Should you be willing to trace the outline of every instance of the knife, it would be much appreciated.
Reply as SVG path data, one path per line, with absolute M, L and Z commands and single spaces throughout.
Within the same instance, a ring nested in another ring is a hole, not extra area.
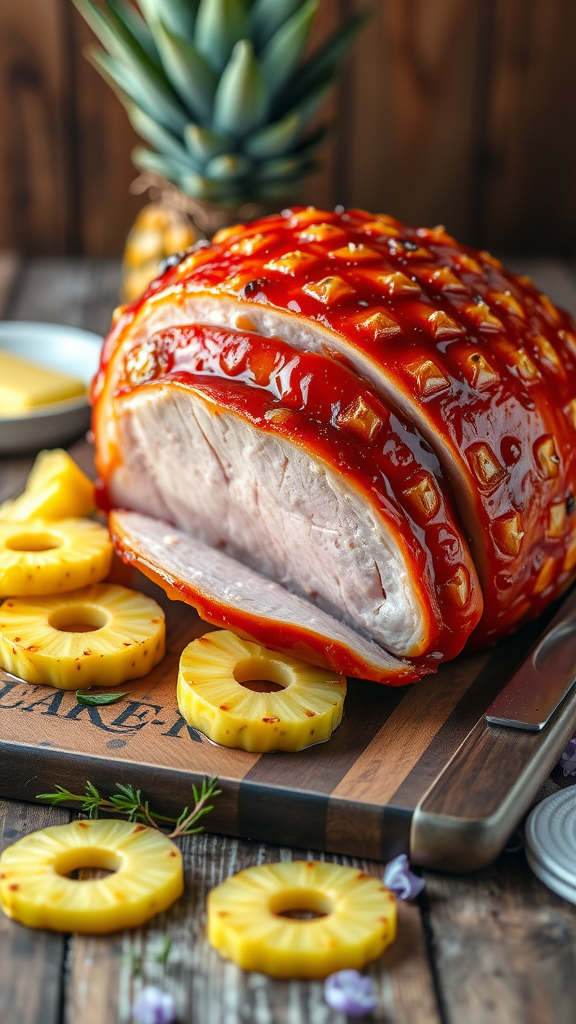
M 544 633 L 506 685 L 487 710 L 485 717 L 490 724 L 540 732 L 544 728 L 555 710 L 573 686 L 576 679 L 576 587 L 554 617 Z

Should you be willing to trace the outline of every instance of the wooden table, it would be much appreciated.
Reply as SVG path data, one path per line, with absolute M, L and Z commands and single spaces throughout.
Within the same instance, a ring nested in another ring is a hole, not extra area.
M 274 982 L 258 974 L 246 974 L 221 959 L 207 944 L 205 933 L 205 895 L 210 888 L 243 866 L 318 854 L 204 834 L 183 840 L 187 892 L 172 909 L 137 931 L 98 938 L 30 931 L 0 915 L 0 1024 L 129 1024 L 131 1002 L 144 983 L 158 984 L 175 995 L 181 1024 L 343 1024 L 347 1018 L 325 1006 L 320 983 Z M 416 904 L 400 904 L 398 941 L 370 970 L 379 990 L 380 1008 L 371 1020 L 394 1024 L 574 1024 L 576 1017 L 576 908 L 550 892 L 532 875 L 522 850 L 502 855 L 489 869 L 463 876 L 425 872 L 426 891 Z M 38 260 L 23 262 L 0 254 L 0 310 L 6 318 L 63 322 L 105 333 L 117 298 L 118 266 L 112 261 Z M 70 820 L 70 811 L 6 800 L 0 801 L 0 842 L 2 848 L 29 831 Z M 515 268 L 533 275 L 550 296 L 576 314 L 576 275 L 569 265 L 552 260 L 514 260 Z M 25 457 L 0 463 L 0 498 L 22 485 L 33 459 Z M 383 871 L 378 863 L 332 857 L 378 875 Z M 159 959 L 166 936 L 172 941 L 166 964 Z M 556 789 L 551 780 L 544 792 Z

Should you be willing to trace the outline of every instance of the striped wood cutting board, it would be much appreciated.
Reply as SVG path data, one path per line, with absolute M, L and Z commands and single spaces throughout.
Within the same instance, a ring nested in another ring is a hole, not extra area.
M 159 589 L 139 575 L 131 584 L 155 596 L 166 609 L 168 629 L 167 656 L 148 678 L 121 686 L 129 695 L 116 705 L 97 708 L 76 704 L 74 693 L 28 684 L 0 672 L 0 795 L 29 800 L 59 784 L 79 794 L 88 780 L 108 791 L 119 781 L 140 787 L 155 807 L 178 812 L 190 801 L 190 783 L 218 773 L 223 791 L 208 821 L 212 831 L 294 846 L 386 860 L 398 852 L 408 852 L 415 863 L 459 870 L 473 869 L 493 859 L 515 827 L 576 726 L 576 693 L 570 694 L 541 734 L 486 725 L 483 714 L 537 636 L 533 626 L 490 651 L 465 657 L 443 667 L 437 676 L 411 687 L 393 688 L 356 680 L 350 681 L 343 723 L 329 742 L 298 753 L 253 754 L 217 747 L 185 724 L 178 711 L 175 692 L 179 654 L 185 645 L 208 628 L 187 605 L 169 602 Z

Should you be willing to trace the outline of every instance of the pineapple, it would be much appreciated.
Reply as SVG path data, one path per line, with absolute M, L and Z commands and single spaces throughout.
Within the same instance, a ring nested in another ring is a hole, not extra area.
M 135 130 L 150 148 L 136 147 L 132 161 L 144 175 L 142 182 L 165 194 L 174 185 L 182 198 L 181 208 L 188 209 L 201 229 L 209 234 L 228 223 L 263 214 L 266 205 L 294 196 L 304 177 L 315 168 L 314 155 L 327 135 L 328 125 L 311 126 L 334 83 L 342 60 L 363 19 L 363 14 L 353 16 L 315 52 L 303 58 L 321 0 L 137 0 L 139 11 L 126 0 L 73 0 L 105 49 L 89 46 L 87 56 L 118 95 Z M 168 243 L 166 229 L 156 224 L 140 234 L 138 223 L 126 250 L 125 294 L 131 297 L 148 282 L 161 242 L 164 248 L 185 249 L 181 236 Z
M 353 868 L 332 863 L 295 861 L 260 865 L 241 871 L 211 891 L 208 897 L 208 941 L 224 956 L 246 970 L 258 971 L 277 977 L 323 978 L 346 967 L 360 969 L 369 961 L 377 958 L 394 939 L 396 932 L 396 907 L 394 895 L 379 880 Z M 313 912 L 324 916 L 300 920 L 282 915 L 296 910 Z
M 38 517 L 50 520 L 90 515 L 95 508 L 94 485 L 64 449 L 54 449 L 40 452 L 28 477 L 24 493 L 18 499 L 6 501 L 0 505 L 0 520 L 23 521 Z
M 186 647 L 181 656 L 178 679 L 178 706 L 188 724 L 200 730 L 211 740 L 222 745 L 257 752 L 276 750 L 297 750 L 327 740 L 341 721 L 347 681 L 342 675 L 307 664 L 254 643 L 243 640 L 227 630 L 216 630 L 196 639 Z
M 184 213 L 164 202 L 153 202 L 145 206 L 139 213 L 126 241 L 122 270 L 122 288 L 123 296 L 127 302 L 131 302 L 144 292 L 152 280 L 157 276 L 159 264 L 167 257 L 176 252 L 188 249 L 201 236 Z
M 183 892 L 183 873 L 181 853 L 177 846 L 158 830 L 133 822 L 117 820 L 78 820 L 65 825 L 53 826 L 27 835 L 6 849 L 0 857 L 0 905 L 8 916 L 31 928 L 45 928 L 65 932 L 104 933 L 141 925 L 154 915 L 168 908 Z M 65 876 L 80 867 L 106 868 L 114 873 L 100 879 L 76 880 Z
M 47 684 L 63 689 L 73 689 L 91 686 L 116 686 L 126 680 L 145 676 L 163 657 L 165 646 L 165 624 L 164 613 L 154 600 L 138 592 L 114 584 L 96 584 L 67 594 L 42 598 L 11 598 L 0 605 L 0 666 L 14 675 L 34 684 Z
M 54 520 L 32 519 L 25 522 L 0 521 L 0 596 L 35 596 L 73 590 L 104 578 L 110 570 L 113 550 L 108 531 L 103 525 L 87 519 L 74 519 Z

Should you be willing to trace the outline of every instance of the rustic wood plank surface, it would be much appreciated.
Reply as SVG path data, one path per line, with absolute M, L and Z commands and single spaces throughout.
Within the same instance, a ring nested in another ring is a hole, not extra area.
M 0 1020 L 14 1024 L 60 1024 L 60 1013 L 66 940 L 63 935 L 47 932 L 36 932 L 12 921 L 0 913 Z M 52 825 L 65 824 L 71 815 L 65 810 L 2 800 L 0 804 L 0 850 L 32 831 Z
M 73 69 L 75 96 L 75 141 L 73 155 L 75 159 L 78 221 L 76 251 L 96 256 L 103 256 L 121 252 L 129 229 L 138 211 L 144 204 L 144 197 L 132 195 L 128 187 L 138 174 L 130 160 L 131 150 L 140 142 L 116 96 L 84 56 L 85 47 L 95 41 L 85 21 L 69 1 L 59 0 L 65 6 L 69 25 L 70 57 Z
M 472 876 L 427 875 L 427 893 L 436 966 L 441 982 L 447 1024 L 494 1021 L 498 1024 L 573 1024 L 576 993 L 576 909 L 546 889 L 531 872 L 522 852 L 502 856 L 496 864 Z
M 463 5 L 460 0 L 437 0 L 433 5 L 424 0 L 377 0 L 371 4 L 370 23 L 357 42 L 351 62 L 352 93 L 349 118 L 342 130 L 347 137 L 350 157 L 344 204 L 383 210 L 414 223 L 437 223 L 447 218 L 450 232 L 461 239 L 471 236 L 470 186 L 471 156 L 475 143 L 475 103 L 477 51 L 482 4 L 475 0 Z M 364 0 L 355 0 L 358 10 L 366 7 Z
M 2 198 L 0 206 L 0 244 L 40 253 L 68 252 L 74 246 L 75 190 L 76 175 L 72 157 L 73 103 L 72 67 L 68 44 L 68 5 L 59 0 L 2 0 L 0 19 L 0 122 L 2 126 L 2 159 L 0 163 L 0 187 Z
M 320 983 L 274 982 L 258 974 L 244 974 L 210 950 L 205 938 L 205 900 L 208 889 L 240 868 L 261 862 L 305 856 L 313 853 L 201 834 L 183 841 L 187 893 L 172 909 L 134 932 L 99 938 L 62 936 L 28 930 L 0 915 L 0 1020 L 9 1024 L 129 1024 L 131 1001 L 144 983 L 156 983 L 174 994 L 182 1024 L 345 1024 L 345 1017 L 326 1008 Z M 399 939 L 370 970 L 378 988 L 381 1007 L 372 1019 L 387 1024 L 511 1024 L 573 1024 L 576 999 L 576 909 L 547 890 L 529 871 L 522 852 L 502 855 L 494 866 L 466 877 L 426 872 L 427 891 L 417 904 L 400 906 Z M 10 317 L 60 320 L 103 331 L 115 301 L 115 267 L 97 262 L 89 265 L 73 263 L 37 264 L 26 267 L 7 313 Z M 2 848 L 32 829 L 69 820 L 67 812 L 3 799 L 0 803 L 0 832 Z M 576 281 L 565 268 L 545 286 L 563 288 L 565 307 L 576 297 Z M 377 875 L 383 866 L 372 862 L 335 858 Z M 159 958 L 167 935 L 172 944 L 165 964 Z
M 490 65 L 483 100 L 486 105 L 486 115 L 481 138 L 483 173 L 477 196 L 478 215 L 477 244 L 499 248 L 513 240 L 518 249 L 573 252 L 574 244 L 570 226 L 576 219 L 576 198 L 570 161 L 571 140 L 576 128 L 576 89 L 566 88 L 565 71 L 570 65 L 574 71 L 572 51 L 576 30 L 576 6 L 569 0 L 546 0 L 527 3 L 523 0 L 492 0 L 484 6 L 492 10 Z M 552 162 L 554 166 L 554 185 L 543 190 L 541 186 Z M 541 86 L 545 80 L 550 91 L 547 97 Z
M 6 310 L 12 290 L 14 286 L 21 261 L 16 254 L 6 251 L 0 251 L 0 310 Z
M 335 113 L 335 135 L 322 154 L 323 168 L 305 186 L 302 199 L 326 206 L 338 202 L 395 213 L 413 223 L 444 221 L 451 233 L 485 246 L 526 248 L 529 252 L 573 248 L 576 237 L 576 63 L 573 59 L 576 5 L 568 0 L 323 0 L 315 33 L 317 41 L 356 9 L 368 10 L 370 17 L 326 113 Z M 0 247 L 18 247 L 30 254 L 82 252 L 87 255 L 119 254 L 136 211 L 145 201 L 127 192 L 135 173 L 129 156 L 137 138 L 117 98 L 83 57 L 83 48 L 94 39 L 69 0 L 1 0 L 0 11 Z

